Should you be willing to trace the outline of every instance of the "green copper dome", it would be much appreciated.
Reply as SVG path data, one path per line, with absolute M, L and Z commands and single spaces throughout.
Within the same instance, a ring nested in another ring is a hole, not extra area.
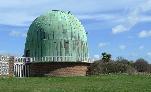
M 72 62 L 81 61 L 87 61 L 88 55 L 88 51 L 87 38 L 85 30 L 80 21 L 69 12 L 66 12 L 57 10 L 53 10 L 41 16 L 40 16 L 34 20 L 30 26 L 28 31 L 25 45 L 24 56 L 29 57 L 33 57 L 39 60 L 43 61 L 43 58 L 47 57 L 48 61 L 74 61 Z

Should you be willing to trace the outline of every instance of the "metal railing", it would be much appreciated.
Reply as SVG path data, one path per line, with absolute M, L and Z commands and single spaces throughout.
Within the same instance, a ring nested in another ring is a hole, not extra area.
M 88 62 L 91 60 L 88 58 L 83 58 L 79 57 L 81 58 L 76 58 L 72 56 L 46 56 L 42 57 L 41 58 L 39 57 L 31 57 L 33 58 L 29 57 L 15 57 L 15 62 L 22 62 L 26 63 L 31 62 Z
M 9 60 L 9 56 L 0 56 L 0 61 L 8 61 Z
M 21 62 L 19 63 L 23 62 L 21 63 L 35 62 L 89 62 L 90 63 L 94 61 L 95 60 L 88 58 L 90 57 L 82 58 L 84 57 L 79 57 L 77 58 L 73 56 L 45 56 L 40 58 L 38 57 L 14 57 L 14 63 L 17 62 L 15 63 L 19 62 L 17 63 Z M 0 56 L 0 61 L 5 61 L 3 62 L 9 61 L 9 58 L 11 57 L 7 56 Z

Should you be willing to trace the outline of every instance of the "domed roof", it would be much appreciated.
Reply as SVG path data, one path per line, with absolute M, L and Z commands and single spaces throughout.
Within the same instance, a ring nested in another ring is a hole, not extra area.
M 66 12 L 57 10 L 53 10 L 49 12 L 36 18 L 32 23 L 29 28 L 27 35 L 25 46 L 24 56 L 29 57 L 35 57 L 39 59 L 40 58 L 47 57 L 51 57 L 51 61 L 54 61 L 54 57 L 56 58 L 55 61 L 61 60 L 62 61 L 86 61 L 88 57 L 88 53 L 87 38 L 85 30 L 80 21 L 69 12 Z M 63 59 L 67 57 L 68 59 L 65 60 Z
M 84 40 L 86 41 L 87 39 L 85 30 L 83 26 L 80 21 L 69 12 L 66 12 L 57 10 L 53 10 L 51 11 L 50 11 L 46 13 L 45 14 L 38 17 L 33 21 L 29 29 L 29 30 L 28 34 L 29 33 L 30 35 L 31 31 L 36 31 L 41 30 L 47 33 L 50 33 L 54 32 L 59 35 L 56 35 L 56 38 L 59 39 L 71 39 L 70 37 L 72 36 L 67 36 L 66 32 L 67 33 L 68 33 L 72 31 L 74 34 L 73 33 L 73 38 L 71 38 L 75 40 L 79 39 Z M 78 34 L 79 34 L 79 38 L 75 35 Z M 63 34 L 65 35 L 62 35 Z

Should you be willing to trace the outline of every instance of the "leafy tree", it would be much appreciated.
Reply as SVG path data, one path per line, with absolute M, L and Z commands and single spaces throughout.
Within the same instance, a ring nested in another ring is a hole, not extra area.
M 132 66 L 133 65 L 133 61 L 130 61 L 122 57 L 117 57 L 116 61 L 114 62 L 125 64 L 131 65 Z
M 103 54 L 102 52 L 102 58 L 103 62 L 109 62 L 111 59 L 111 54 L 107 54 L 105 51 Z
M 142 58 L 139 59 L 138 58 L 134 64 L 134 68 L 139 72 L 147 72 L 149 65 L 147 61 Z
M 130 66 L 126 64 L 115 62 L 107 62 L 105 63 L 97 61 L 95 62 L 93 62 L 90 66 L 90 74 L 95 75 L 103 74 L 116 73 L 130 73 L 131 71 L 132 75 L 134 73 L 133 69 L 135 69 Z

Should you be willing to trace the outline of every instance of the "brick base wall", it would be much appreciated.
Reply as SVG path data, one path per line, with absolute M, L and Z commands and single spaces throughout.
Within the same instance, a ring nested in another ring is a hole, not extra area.
M 9 70 L 9 75 L 7 75 L 13 77 L 14 75 L 14 57 L 12 55 L 9 59 L 8 64 L 9 62 L 9 68 L 8 72 Z
M 89 70 L 90 63 L 80 62 L 38 62 L 36 63 L 29 63 L 25 66 L 29 67 L 29 72 L 28 70 L 29 76 L 86 76 L 88 74 Z

